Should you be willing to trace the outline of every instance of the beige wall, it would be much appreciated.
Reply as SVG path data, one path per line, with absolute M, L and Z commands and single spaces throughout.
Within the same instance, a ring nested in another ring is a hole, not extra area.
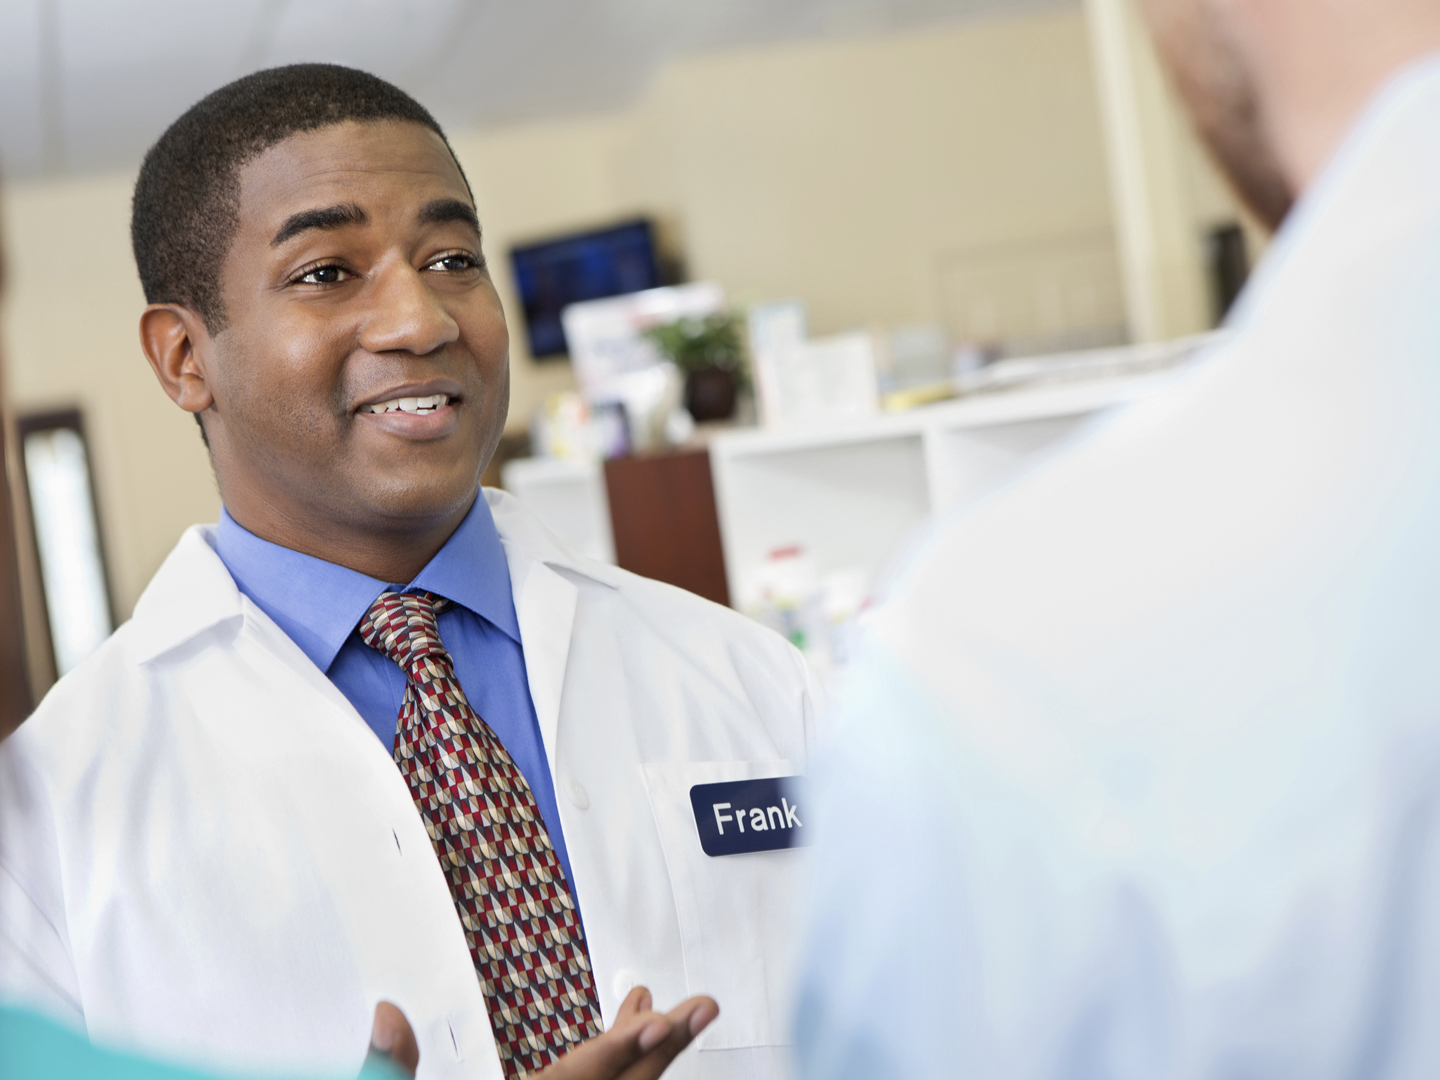
M 511 299 L 505 253 L 510 243 L 639 211 L 659 213 L 677 229 L 693 277 L 718 279 L 737 302 L 793 295 L 806 299 L 818 334 L 868 322 L 894 323 L 944 318 L 940 268 L 956 251 L 993 250 L 1076 234 L 1111 241 L 1109 194 L 1084 14 L 1070 7 L 1021 19 L 970 22 L 927 33 L 741 50 L 683 60 L 666 69 L 636 104 L 618 114 L 455 135 L 455 147 L 475 186 L 496 278 L 511 307 L 514 381 L 511 427 L 522 426 L 545 393 L 572 385 L 567 365 L 531 363 Z M 216 518 L 218 502 L 197 431 L 158 389 L 137 347 L 136 324 L 142 301 L 128 249 L 128 174 L 56 183 L 14 185 L 3 193 L 4 226 L 13 276 L 5 313 L 9 401 L 18 412 L 79 403 L 87 415 L 117 606 L 123 618 L 185 525 Z
M 220 505 L 194 421 L 174 407 L 157 385 L 138 346 L 138 315 L 144 303 L 130 253 L 128 233 L 130 177 L 107 176 L 61 183 L 11 186 L 0 195 L 10 274 L 3 316 L 8 406 L 19 413 L 79 405 L 86 423 L 114 598 L 121 619 L 127 616 L 142 589 L 187 524 L 216 519 Z M 47 680 L 43 667 L 34 666 L 38 690 Z M 30 589 L 31 613 L 37 599 Z
M 813 332 L 824 333 L 868 322 L 946 321 L 941 270 L 959 254 L 1073 237 L 1111 239 L 1109 194 L 1085 21 L 1078 6 L 1020 19 L 973 21 L 923 33 L 736 51 L 685 60 L 666 69 L 638 103 L 620 115 L 459 135 L 455 147 L 475 186 L 496 278 L 510 295 L 505 252 L 511 242 L 643 210 L 662 213 L 678 230 L 692 277 L 719 280 L 737 302 L 799 295 L 809 306 Z M 516 332 L 512 421 L 522 424 L 545 392 L 569 384 L 564 368 L 530 364 Z

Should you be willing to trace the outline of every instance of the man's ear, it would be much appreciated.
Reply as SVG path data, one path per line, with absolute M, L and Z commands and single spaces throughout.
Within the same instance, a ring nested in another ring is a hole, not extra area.
M 206 362 L 210 338 L 202 320 L 195 312 L 176 304 L 151 304 L 142 314 L 140 322 L 140 340 L 148 361 L 161 385 L 176 404 L 188 412 L 199 414 L 211 406 L 214 400 L 207 377 Z

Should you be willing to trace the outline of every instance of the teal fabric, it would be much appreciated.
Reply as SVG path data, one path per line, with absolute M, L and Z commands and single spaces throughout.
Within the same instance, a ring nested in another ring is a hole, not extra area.
M 0 1080 L 171 1080 L 219 1080 L 216 1076 L 92 1046 L 83 1035 L 33 1014 L 0 1007 Z M 360 1080 L 397 1080 L 401 1073 L 384 1061 L 368 1063 L 360 1074 Z

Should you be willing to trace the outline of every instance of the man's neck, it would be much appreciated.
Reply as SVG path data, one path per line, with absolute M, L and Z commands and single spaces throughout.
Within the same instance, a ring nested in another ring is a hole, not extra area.
M 1310 0 L 1296 0 L 1289 4 L 1263 5 L 1266 14 L 1257 30 L 1265 55 L 1260 60 L 1267 88 L 1267 114 L 1281 165 L 1296 192 L 1304 191 L 1315 181 L 1382 88 L 1406 66 L 1440 51 L 1440 8 L 1428 0 L 1347 0 L 1317 5 Z
M 465 519 L 479 491 L 459 509 L 434 520 L 421 521 L 341 522 L 287 514 L 279 507 L 248 505 L 245 499 L 225 499 L 226 511 L 240 526 L 263 540 L 349 569 L 387 583 L 404 584 L 413 580 L 441 549 Z

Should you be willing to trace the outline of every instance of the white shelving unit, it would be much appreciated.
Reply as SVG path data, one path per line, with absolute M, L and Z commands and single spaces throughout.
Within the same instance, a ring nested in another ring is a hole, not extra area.
M 1175 376 L 1169 371 L 996 393 L 838 425 L 804 430 L 739 430 L 716 436 L 709 445 L 730 591 L 738 599 L 746 576 L 775 549 L 799 545 L 823 572 L 859 569 L 872 584 L 917 526 L 938 509 L 987 489 L 1046 449 L 1056 446 L 1098 413 L 1146 395 Z
M 1175 377 L 1175 368 L 1149 374 L 1101 378 L 989 393 L 921 408 L 806 429 L 737 429 L 713 436 L 708 442 L 731 596 L 740 603 L 747 578 L 775 549 L 801 547 L 822 572 L 859 570 L 870 585 L 899 552 L 907 537 L 930 515 L 958 500 L 979 494 L 1067 438 L 1099 413 L 1149 394 Z M 506 464 L 502 482 L 568 543 L 595 558 L 613 562 L 613 543 L 602 468 L 598 464 L 522 458 Z

